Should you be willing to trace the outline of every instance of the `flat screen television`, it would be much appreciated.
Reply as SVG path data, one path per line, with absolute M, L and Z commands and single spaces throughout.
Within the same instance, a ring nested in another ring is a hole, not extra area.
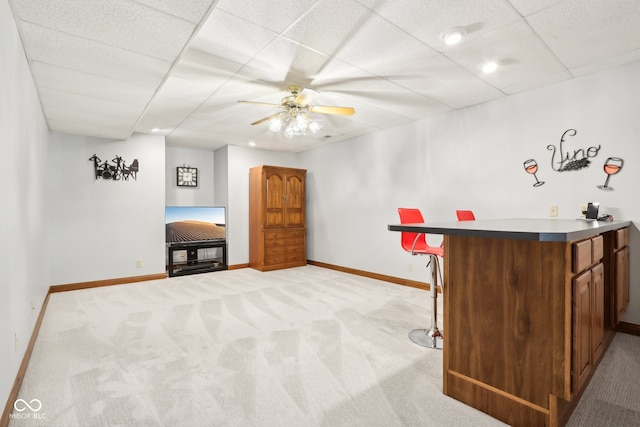
M 203 242 L 221 240 L 226 240 L 226 214 L 225 207 L 204 207 L 182 206 L 166 206 L 165 211 L 166 243 L 169 245 L 176 243 Z

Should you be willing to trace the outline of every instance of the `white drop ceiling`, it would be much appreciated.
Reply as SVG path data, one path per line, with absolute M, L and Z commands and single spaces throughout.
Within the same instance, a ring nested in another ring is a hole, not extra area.
M 157 126 L 169 145 L 213 149 L 229 144 L 246 146 L 251 142 L 264 149 L 298 152 L 591 73 L 640 60 L 640 0 L 283 0 L 268 2 L 261 0 L 9 0 L 13 11 L 49 127 L 54 131 L 124 140 L 134 132 L 148 133 Z M 311 115 L 323 125 L 319 133 L 287 139 L 268 130 L 267 122 L 252 127 L 251 123 L 280 111 L 277 107 L 236 103 L 241 100 L 279 104 L 291 83 L 321 91 L 311 104 L 355 107 L 355 116 Z M 440 35 L 456 26 L 467 33 L 459 45 L 446 46 Z M 481 64 L 491 59 L 500 65 L 494 74 L 483 74 Z

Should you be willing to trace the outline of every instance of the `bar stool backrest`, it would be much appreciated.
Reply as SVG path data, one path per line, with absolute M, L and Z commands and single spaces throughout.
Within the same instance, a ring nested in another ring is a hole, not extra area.
M 470 210 L 456 210 L 456 214 L 458 219 L 458 221 L 465 221 L 474 220 L 476 219 L 473 212 Z

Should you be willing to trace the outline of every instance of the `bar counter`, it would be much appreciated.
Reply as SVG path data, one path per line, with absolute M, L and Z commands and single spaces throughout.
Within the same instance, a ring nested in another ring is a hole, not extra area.
M 388 230 L 393 231 L 406 231 L 433 234 L 511 239 L 518 240 L 557 241 L 564 242 L 573 241 L 594 236 L 601 233 L 626 227 L 630 225 L 630 221 L 590 221 L 578 219 L 494 219 L 492 220 L 485 220 L 445 222 L 418 224 L 388 225 Z
M 628 221 L 603 222 L 566 219 L 504 219 L 418 224 L 388 225 L 389 230 L 444 235 L 444 260 L 443 393 L 507 423 L 516 426 L 556 426 L 565 424 L 615 333 L 614 328 L 628 304 Z

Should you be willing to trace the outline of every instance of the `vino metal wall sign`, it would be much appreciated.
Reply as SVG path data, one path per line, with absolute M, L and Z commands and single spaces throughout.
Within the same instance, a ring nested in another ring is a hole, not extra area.
M 551 164 L 552 169 L 558 172 L 569 171 L 576 171 L 588 167 L 591 162 L 590 162 L 589 158 L 596 157 L 601 147 L 600 144 L 596 147 L 593 146 L 586 149 L 579 148 L 571 153 L 571 150 L 565 150 L 564 144 L 565 140 L 565 136 L 574 136 L 578 133 L 575 129 L 567 129 L 562 135 L 559 144 L 559 148 L 553 145 L 548 145 L 546 149 L 552 151 Z
M 550 144 L 546 149 L 552 152 L 551 159 L 551 167 L 555 172 L 576 171 L 589 167 L 591 163 L 591 159 L 596 157 L 601 149 L 601 145 L 585 148 L 580 148 L 573 150 L 567 149 L 565 145 L 565 137 L 574 137 L 577 133 L 576 129 L 568 129 L 562 135 L 558 146 Z M 611 176 L 620 172 L 624 163 L 623 159 L 616 157 L 609 157 L 605 162 L 603 168 L 606 175 L 606 179 L 603 185 L 598 185 L 597 187 L 604 190 L 614 190 L 608 184 Z M 538 164 L 535 159 L 529 159 L 524 162 L 523 166 L 526 172 L 533 175 L 536 181 L 532 186 L 539 187 L 545 183 L 537 178 Z
M 95 153 L 89 160 L 94 162 L 95 175 L 95 179 L 116 180 L 129 180 L 130 177 L 137 181 L 137 174 L 139 170 L 139 164 L 138 159 L 134 159 L 131 165 L 127 165 L 123 158 L 116 155 L 116 157 L 110 161 L 102 161 Z

